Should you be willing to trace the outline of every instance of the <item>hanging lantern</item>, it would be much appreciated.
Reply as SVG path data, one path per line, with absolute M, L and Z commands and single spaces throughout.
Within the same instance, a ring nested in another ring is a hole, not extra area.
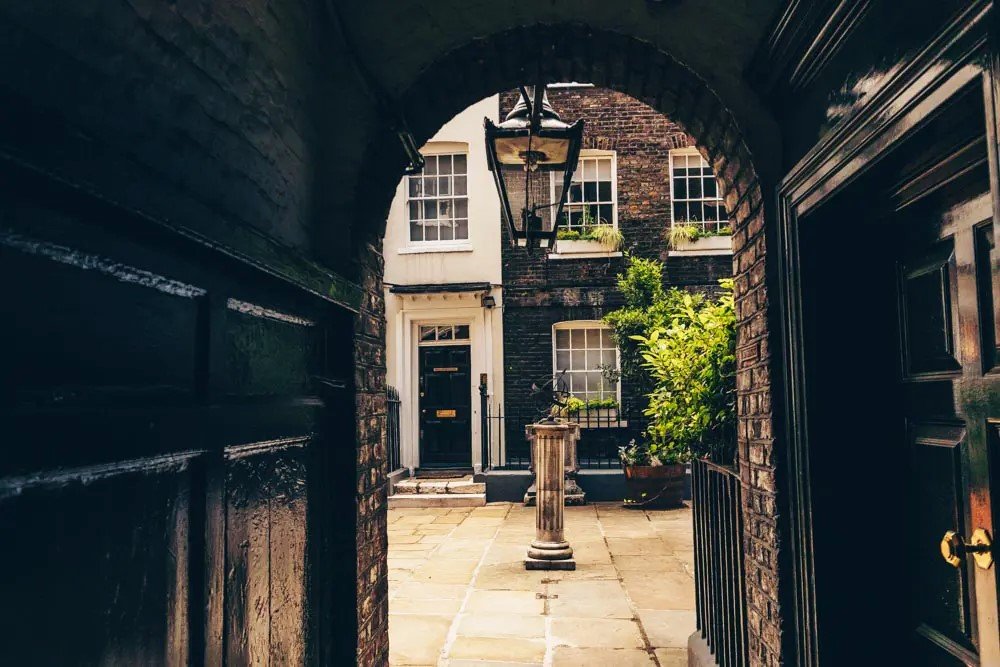
M 550 248 L 554 245 L 567 192 L 577 164 L 583 135 L 583 120 L 570 124 L 564 123 L 548 102 L 544 86 L 536 86 L 531 95 L 521 86 L 521 98 L 502 123 L 495 126 L 488 117 L 485 121 L 486 146 L 489 168 L 493 172 L 505 222 L 515 246 Z

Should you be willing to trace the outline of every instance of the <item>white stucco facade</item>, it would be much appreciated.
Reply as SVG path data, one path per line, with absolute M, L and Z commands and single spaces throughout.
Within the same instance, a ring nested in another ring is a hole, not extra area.
M 424 224 L 436 232 L 431 222 L 414 223 L 412 211 L 428 204 L 404 177 L 399 183 L 388 217 L 384 244 L 388 382 L 400 392 L 400 465 L 411 470 L 425 465 L 421 460 L 419 362 L 420 338 L 421 325 L 465 325 L 469 326 L 471 421 L 469 448 L 471 466 L 478 471 L 482 465 L 480 425 L 481 415 L 480 383 L 484 378 L 491 405 L 503 404 L 503 346 L 501 270 L 501 223 L 499 201 L 486 160 L 483 127 L 484 116 L 497 122 L 498 99 L 495 95 L 471 106 L 450 120 L 421 150 L 433 167 L 422 175 L 426 179 L 436 166 L 432 158 L 439 155 L 457 170 L 458 159 L 449 156 L 465 156 L 465 202 L 449 202 L 464 214 L 467 205 L 467 238 L 449 238 L 466 235 L 460 221 L 448 226 L 447 239 L 415 240 L 413 236 L 428 234 L 419 227 Z M 457 175 L 448 186 L 453 195 L 460 187 Z M 492 297 L 495 307 L 484 306 L 484 297 Z M 494 463 L 499 463 L 499 452 L 493 452 Z M 448 179 L 442 176 L 442 188 Z

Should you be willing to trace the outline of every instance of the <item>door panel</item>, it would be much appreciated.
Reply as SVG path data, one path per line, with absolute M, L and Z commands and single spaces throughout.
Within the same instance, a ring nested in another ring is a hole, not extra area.
M 139 665 L 349 663 L 356 655 L 356 546 L 353 508 L 356 483 L 354 399 L 350 389 L 353 315 L 265 273 L 143 219 L 0 161 L 0 313 L 4 344 L 0 350 L 0 530 L 0 567 L 7 577 L 0 603 L 0 665 L 135 664 Z M 317 379 L 342 378 L 334 390 L 318 391 Z
M 471 409 L 470 346 L 433 346 L 419 348 L 420 396 L 420 463 L 422 467 L 446 466 L 471 467 Z
M 1000 383 L 988 373 L 995 360 L 994 269 L 992 262 L 992 216 L 985 170 L 977 170 L 921 202 L 905 208 L 894 217 L 894 228 L 901 239 L 899 261 L 900 356 L 903 361 L 903 409 L 907 424 L 909 455 L 908 547 L 913 663 L 929 665 L 996 664 L 998 638 L 995 567 L 987 571 L 977 567 L 971 555 L 962 555 L 956 565 L 947 563 L 938 547 L 946 531 L 955 531 L 968 541 L 980 527 L 995 535 L 991 507 L 989 420 L 1000 418 Z
M 962 467 L 966 446 L 966 434 L 961 425 L 915 423 L 912 428 L 912 482 L 916 491 L 913 495 L 913 520 L 915 543 L 922 547 L 914 552 L 916 556 L 913 580 L 920 583 L 915 590 L 916 607 L 914 617 L 918 633 L 933 643 L 953 644 L 962 649 L 961 653 L 974 651 L 974 632 L 970 615 L 972 603 L 965 570 L 944 566 L 940 554 L 926 545 L 936 545 L 942 537 L 939 526 L 953 526 L 964 535 L 968 535 L 964 518 L 964 499 L 967 493 Z
M 933 245 L 926 254 L 901 266 L 901 298 L 904 368 L 908 377 L 917 378 L 951 374 L 961 369 L 961 365 L 956 357 L 955 338 L 956 271 L 953 244 L 949 239 Z

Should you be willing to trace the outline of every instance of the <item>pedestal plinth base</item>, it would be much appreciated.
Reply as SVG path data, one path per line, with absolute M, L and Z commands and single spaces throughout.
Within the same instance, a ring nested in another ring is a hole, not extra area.
M 525 570 L 576 570 L 576 561 L 571 558 L 563 560 L 548 560 L 534 559 L 529 557 L 525 559 Z
M 576 564 L 573 558 L 573 551 L 567 542 L 547 542 L 535 541 L 530 544 L 525 562 L 526 570 L 575 570 Z

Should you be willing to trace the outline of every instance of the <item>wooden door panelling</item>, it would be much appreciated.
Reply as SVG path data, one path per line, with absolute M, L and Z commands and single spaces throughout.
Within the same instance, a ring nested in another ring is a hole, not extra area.
M 0 434 L 4 456 L 0 458 L 0 563 L 8 581 L 0 601 L 0 664 L 304 664 L 324 655 L 354 655 L 355 635 L 330 631 L 331 618 L 354 616 L 355 556 L 353 500 L 354 480 L 355 463 L 350 313 L 260 267 L 82 194 L 0 163 L 0 328 Z M 327 595 L 325 605 L 311 609 L 319 588 Z M 335 545 L 332 535 L 352 534 Z

